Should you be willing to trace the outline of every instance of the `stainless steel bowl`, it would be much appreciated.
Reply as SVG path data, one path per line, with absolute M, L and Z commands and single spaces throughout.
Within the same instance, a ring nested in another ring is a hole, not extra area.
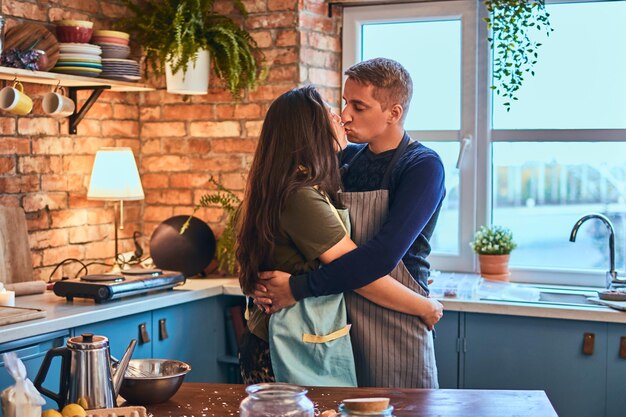
M 164 359 L 138 359 L 130 361 L 120 391 L 120 395 L 130 403 L 140 405 L 154 404 L 164 402 L 173 396 L 181 386 L 185 376 L 191 369 L 189 365 L 181 361 Z

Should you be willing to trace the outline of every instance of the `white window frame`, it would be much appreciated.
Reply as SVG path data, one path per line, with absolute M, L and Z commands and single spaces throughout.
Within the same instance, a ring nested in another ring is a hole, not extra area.
M 445 1 L 393 4 L 370 6 L 346 7 L 343 13 L 343 50 L 342 73 L 361 58 L 361 25 L 370 23 L 447 20 L 451 18 L 462 19 L 462 59 L 461 128 L 457 131 L 408 131 L 411 136 L 423 141 L 460 140 L 466 137 L 472 137 L 471 145 L 467 151 L 460 168 L 460 184 L 459 255 L 450 256 L 433 253 L 429 258 L 434 268 L 454 272 L 478 272 L 477 258 L 469 246 L 477 226 L 491 223 L 492 213 L 491 143 L 502 141 L 590 141 L 625 141 L 626 129 L 491 130 L 492 100 L 490 86 L 491 72 L 491 53 L 487 40 L 487 29 L 483 19 L 488 14 L 481 0 L 454 0 Z M 605 271 L 591 270 L 573 270 L 538 268 L 513 268 L 512 279 L 518 282 L 591 286 L 603 286 L 605 281 Z M 565 1 L 547 0 L 548 4 Z M 567 0 L 573 2 L 591 0 Z

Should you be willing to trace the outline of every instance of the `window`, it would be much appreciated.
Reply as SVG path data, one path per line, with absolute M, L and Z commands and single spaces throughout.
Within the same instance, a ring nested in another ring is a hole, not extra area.
M 431 262 L 436 269 L 465 272 L 478 270 L 469 243 L 478 225 L 492 223 L 510 227 L 519 246 L 510 257 L 514 278 L 518 281 L 602 286 L 608 265 L 608 232 L 602 223 L 591 220 L 581 228 L 575 244 L 568 241 L 571 229 L 577 219 L 588 213 L 599 212 L 609 217 L 616 228 L 616 268 L 624 270 L 626 246 L 626 79 L 623 75 L 626 62 L 623 46 L 626 42 L 626 1 L 548 2 L 547 7 L 554 32 L 542 42 L 534 77 L 528 76 L 510 111 L 506 111 L 500 98 L 489 90 L 490 58 L 486 28 L 482 18 L 486 13 L 480 0 L 468 0 L 373 6 L 348 7 L 344 9 L 343 70 L 361 60 L 382 56 L 398 60 L 411 72 L 414 84 L 414 95 L 405 126 L 411 135 L 439 153 L 445 164 L 447 197 L 432 239 Z

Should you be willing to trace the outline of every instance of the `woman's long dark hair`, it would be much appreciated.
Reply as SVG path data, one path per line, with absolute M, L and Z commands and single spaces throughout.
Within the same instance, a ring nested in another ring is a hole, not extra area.
M 338 202 L 337 194 L 340 184 L 338 164 L 334 146 L 337 141 L 327 109 L 320 95 L 314 87 L 306 86 L 288 91 L 277 98 L 271 105 L 265 117 L 258 144 L 249 174 L 244 198 L 238 218 L 236 255 L 240 268 L 239 280 L 244 294 L 251 294 L 258 279 L 258 272 L 271 268 L 276 237 L 280 226 L 280 215 L 286 200 L 294 191 L 303 186 L 316 186 L 334 202 Z

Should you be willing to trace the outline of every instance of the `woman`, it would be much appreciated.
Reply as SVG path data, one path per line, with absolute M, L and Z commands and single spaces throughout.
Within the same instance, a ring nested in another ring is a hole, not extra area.
M 240 284 L 245 294 L 253 294 L 259 271 L 279 269 L 295 274 L 306 272 L 330 262 L 355 248 L 335 206 L 341 207 L 338 192 L 340 185 L 338 161 L 335 154 L 345 143 L 345 135 L 339 117 L 331 114 L 317 91 L 311 85 L 289 91 L 276 99 L 268 110 L 250 171 L 241 213 L 239 217 L 237 258 L 240 265 Z M 304 329 L 302 340 L 310 336 L 314 350 L 308 353 L 289 352 L 291 345 L 280 344 L 286 335 L 270 339 L 270 316 L 252 308 L 240 353 L 240 366 L 245 383 L 271 382 L 275 380 L 272 363 L 281 370 L 280 381 L 313 385 L 351 384 L 351 376 L 339 376 L 339 382 L 332 379 L 336 376 L 333 370 L 323 369 L 329 363 L 318 363 L 335 360 L 334 352 L 323 350 L 334 344 L 348 343 L 347 326 L 341 327 L 341 322 L 346 319 L 343 298 L 339 295 L 304 300 L 283 316 L 271 318 L 273 329 L 290 331 L 297 327 Z M 390 277 L 386 276 L 356 291 L 375 303 L 394 310 L 419 316 L 431 327 L 441 316 L 441 304 L 417 294 Z M 351 361 L 339 354 L 339 360 Z M 328 332 L 334 326 L 339 326 L 336 331 Z M 308 366 L 312 371 L 303 370 Z M 270 359 L 270 340 L 272 344 Z

